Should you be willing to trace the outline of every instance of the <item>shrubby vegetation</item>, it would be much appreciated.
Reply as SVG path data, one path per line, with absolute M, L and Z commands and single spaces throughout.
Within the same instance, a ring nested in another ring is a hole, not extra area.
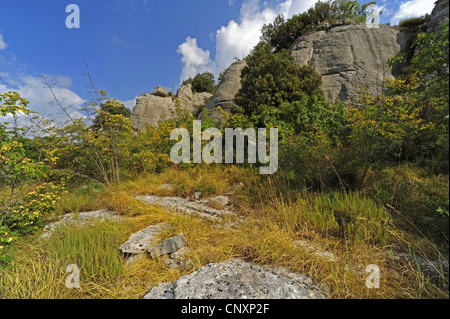
M 323 23 L 333 23 L 337 21 L 350 20 L 354 22 L 365 22 L 367 18 L 367 8 L 375 3 L 374 1 L 361 5 L 358 1 L 346 0 L 329 0 L 324 2 L 320 1 L 307 11 L 303 13 L 294 16 L 287 20 L 280 14 L 274 21 L 274 22 L 263 26 L 261 40 L 271 44 L 275 51 L 280 51 L 283 49 L 288 49 L 292 45 L 294 41 L 307 32 L 313 30 Z
M 196 92 L 200 93 L 201 92 L 215 93 L 216 87 L 214 76 L 211 72 L 203 72 L 205 73 L 200 73 L 195 76 L 184 81 L 183 81 L 182 85 L 192 84 L 192 90 L 194 93 Z

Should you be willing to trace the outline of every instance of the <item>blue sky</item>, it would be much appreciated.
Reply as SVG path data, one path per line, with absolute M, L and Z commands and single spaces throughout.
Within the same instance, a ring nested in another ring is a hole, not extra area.
M 53 106 L 49 105 L 51 95 L 42 85 L 41 74 L 47 75 L 55 84 L 55 92 L 61 100 L 77 108 L 90 98 L 82 57 L 85 57 L 97 88 L 103 89 L 132 109 L 136 97 L 145 92 L 151 92 L 155 86 L 161 85 L 175 92 L 182 80 L 199 72 L 211 71 L 217 75 L 233 61 L 234 57 L 243 58 L 258 41 L 261 26 L 272 21 L 276 15 L 281 13 L 289 17 L 312 6 L 317 0 L 168 0 L 162 1 L 146 0 L 0 0 L 0 91 L 16 90 L 31 101 L 31 108 L 47 115 L 57 117 Z M 378 0 L 377 5 L 385 11 L 381 16 L 381 22 L 395 24 L 399 19 L 431 12 L 435 0 Z M 80 10 L 80 29 L 66 28 L 66 6 L 72 3 L 78 5 Z

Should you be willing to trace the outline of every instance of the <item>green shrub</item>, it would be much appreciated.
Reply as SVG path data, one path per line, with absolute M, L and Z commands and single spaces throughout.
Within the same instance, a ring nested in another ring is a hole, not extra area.
M 317 95 L 321 93 L 321 77 L 311 66 L 300 66 L 296 64 L 290 51 L 284 50 L 274 53 L 270 44 L 264 42 L 260 42 L 246 59 L 247 64 L 243 69 L 241 73 L 241 82 L 242 86 L 235 98 L 236 104 L 238 105 L 237 112 L 247 115 L 252 122 L 256 125 L 263 125 L 265 121 L 264 114 L 269 109 L 279 108 L 283 103 L 297 101 L 307 96 Z
M 327 22 L 332 23 L 341 20 L 349 19 L 355 22 L 365 22 L 367 17 L 366 8 L 375 3 L 374 1 L 361 5 L 358 1 L 340 0 L 330 0 L 325 2 L 318 2 L 306 12 L 294 16 L 286 21 L 282 15 L 277 16 L 273 23 L 269 24 L 263 26 L 261 40 L 271 44 L 276 52 L 289 48 L 293 43 L 297 39 L 308 31 L 312 30 L 319 26 L 322 22 Z
M 206 92 L 214 94 L 216 87 L 214 76 L 211 72 L 203 72 L 205 73 L 201 73 L 197 74 L 194 78 L 188 78 L 190 79 L 183 81 L 183 85 L 191 84 L 192 86 L 192 91 L 195 92 Z

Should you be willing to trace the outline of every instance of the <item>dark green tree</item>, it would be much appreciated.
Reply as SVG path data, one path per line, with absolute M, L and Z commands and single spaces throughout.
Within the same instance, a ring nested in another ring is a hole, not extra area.
M 291 51 L 283 50 L 274 54 L 271 44 L 264 42 L 260 42 L 246 59 L 248 65 L 241 71 L 241 82 L 242 86 L 235 98 L 236 104 L 238 105 L 237 112 L 242 113 L 248 116 L 254 124 L 260 125 L 264 125 L 264 114 L 268 108 L 279 108 L 283 103 L 297 101 L 307 96 L 318 95 L 322 94 L 321 85 L 321 76 L 309 65 L 301 66 L 295 63 Z
M 184 81 L 183 85 L 191 84 L 193 92 L 203 92 L 214 93 L 216 88 L 216 84 L 215 82 L 214 75 L 210 72 L 205 72 L 203 73 L 198 73 L 194 78 L 190 78 Z
M 283 49 L 287 49 L 292 45 L 294 41 L 307 32 L 316 28 L 323 22 L 327 22 L 331 23 L 340 20 L 350 19 L 355 22 L 365 22 L 367 17 L 366 10 L 369 5 L 375 4 L 375 2 L 371 2 L 361 5 L 357 1 L 343 0 L 332 0 L 324 2 L 318 2 L 306 12 L 294 16 L 287 20 L 280 14 L 274 21 L 274 22 L 263 26 L 261 40 L 268 42 L 274 47 L 275 51 L 279 51 Z

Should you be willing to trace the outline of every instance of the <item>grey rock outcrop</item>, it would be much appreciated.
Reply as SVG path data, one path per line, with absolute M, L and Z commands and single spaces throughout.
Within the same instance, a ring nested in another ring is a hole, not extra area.
M 397 54 L 409 51 L 412 35 L 408 33 L 398 31 L 393 28 L 383 25 L 376 27 L 369 27 L 365 24 L 351 24 L 334 27 L 326 31 L 318 31 L 312 32 L 298 39 L 290 48 L 296 62 L 302 65 L 311 64 L 322 77 L 322 86 L 326 99 L 330 102 L 342 101 L 351 103 L 357 100 L 363 88 L 367 88 L 368 94 L 377 95 L 383 92 L 383 79 L 394 77 L 393 70 L 386 65 L 388 59 Z
M 144 129 L 147 123 L 153 126 L 158 127 L 159 121 L 163 120 L 167 120 L 173 118 L 175 113 L 175 103 L 171 97 L 163 97 L 155 95 L 145 93 L 136 99 L 136 104 L 133 110 L 131 118 L 132 126 L 135 130 L 140 130 Z
M 427 22 L 426 29 L 426 30 L 429 34 L 431 32 L 435 32 L 439 31 L 440 26 L 444 23 L 449 19 L 449 0 L 437 0 L 436 3 L 431 15 L 431 19 Z
M 72 213 L 66 214 L 59 218 L 59 220 L 51 223 L 45 226 L 43 234 L 42 233 L 41 238 L 48 238 L 56 231 L 60 228 L 78 225 L 83 226 L 100 221 L 100 222 L 107 221 L 120 221 L 124 219 L 113 212 L 105 210 L 99 210 L 97 211 L 86 212 L 76 213 Z
M 158 86 L 154 88 L 153 95 L 163 97 L 168 97 L 169 95 L 168 90 L 161 86 Z
M 207 109 L 210 117 L 217 120 L 221 121 L 222 115 L 216 110 L 220 106 L 224 112 L 230 113 L 236 106 L 234 99 L 237 93 L 241 87 L 240 78 L 242 69 L 246 66 L 246 60 L 240 60 L 242 61 L 237 61 L 230 65 L 223 77 L 217 88 L 215 93 L 205 106 L 205 109 Z M 200 112 L 198 119 L 202 119 L 204 115 L 204 112 Z
M 179 89 L 176 96 L 171 96 L 165 88 L 159 86 L 154 89 L 153 94 L 144 93 L 136 99 L 136 104 L 133 110 L 131 118 L 132 126 L 135 130 L 140 130 L 145 129 L 146 124 L 150 124 L 151 126 L 158 127 L 159 121 L 171 119 L 177 116 L 177 111 L 186 111 L 196 116 L 204 106 L 209 98 L 213 95 L 209 93 L 193 93 L 189 84 L 188 86 L 184 86 Z
M 119 249 L 123 254 L 128 255 L 135 255 L 140 254 L 146 251 L 154 240 L 155 240 L 158 234 L 167 227 L 167 224 L 159 224 L 157 225 L 153 225 L 139 231 L 131 235 L 125 243 L 121 245 Z
M 191 84 L 181 87 L 177 92 L 177 96 L 180 102 L 181 107 L 187 108 L 191 110 L 193 116 L 196 117 L 201 112 L 202 108 L 206 105 L 208 101 L 212 96 L 212 94 L 207 92 L 197 92 L 193 93 L 192 91 Z
M 308 276 L 291 272 L 281 267 L 273 268 L 258 265 L 239 259 L 232 259 L 219 263 L 209 264 L 186 276 L 180 278 L 176 281 L 172 283 L 161 283 L 154 287 L 148 294 L 144 296 L 144 299 L 325 299 L 327 296 L 318 285 L 311 280 Z

